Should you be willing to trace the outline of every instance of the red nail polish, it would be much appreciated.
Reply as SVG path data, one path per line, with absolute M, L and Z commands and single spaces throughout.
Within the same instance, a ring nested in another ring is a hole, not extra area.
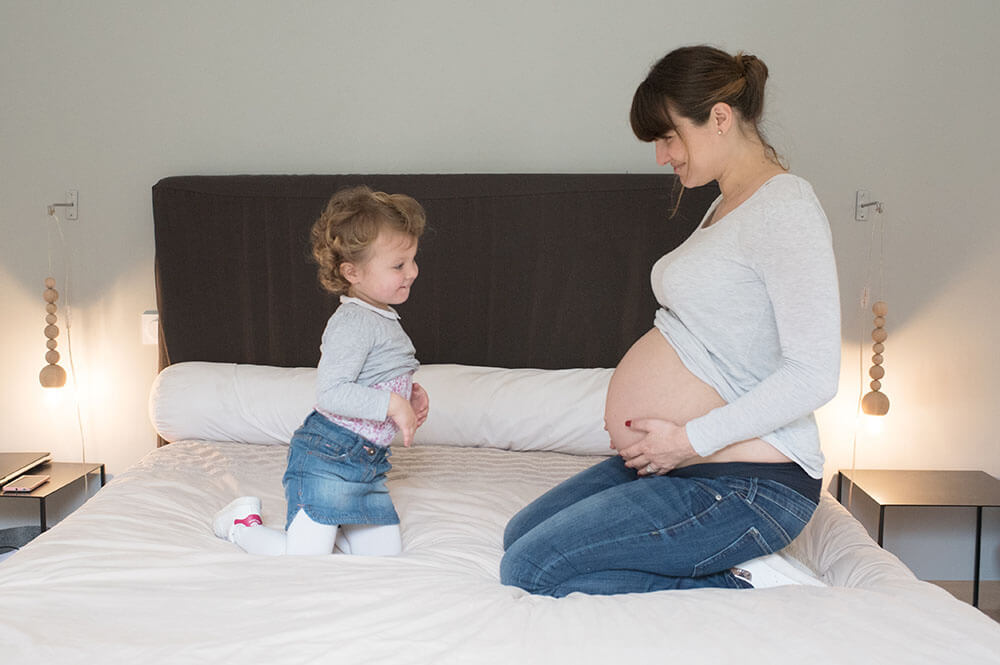
M 631 420 L 627 420 L 626 419 L 625 424 L 626 427 L 630 427 L 632 422 Z

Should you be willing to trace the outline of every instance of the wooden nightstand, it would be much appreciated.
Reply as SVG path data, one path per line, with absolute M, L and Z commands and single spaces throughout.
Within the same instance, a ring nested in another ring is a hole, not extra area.
M 99 472 L 100 478 L 100 487 L 104 487 L 105 479 L 105 467 L 103 463 L 75 463 L 49 462 L 31 469 L 28 473 L 35 475 L 50 475 L 50 480 L 30 492 L 0 492 L 0 500 L 36 500 L 39 505 L 39 521 L 40 531 L 44 532 L 48 529 L 46 514 L 46 501 L 48 497 L 58 492 L 77 480 Z

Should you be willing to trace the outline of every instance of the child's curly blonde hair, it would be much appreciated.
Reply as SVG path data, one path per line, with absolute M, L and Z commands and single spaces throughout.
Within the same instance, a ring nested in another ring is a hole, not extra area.
M 420 204 L 412 197 L 402 194 L 390 194 L 374 191 L 366 186 L 358 186 L 338 191 L 332 196 L 324 211 L 312 227 L 311 234 L 313 256 L 318 264 L 318 279 L 323 288 L 334 294 L 343 294 L 348 292 L 350 284 L 340 271 L 342 263 L 363 263 L 368 257 L 368 251 L 382 229 L 386 228 L 407 234 L 417 239 L 422 235 L 426 222 L 425 212 Z

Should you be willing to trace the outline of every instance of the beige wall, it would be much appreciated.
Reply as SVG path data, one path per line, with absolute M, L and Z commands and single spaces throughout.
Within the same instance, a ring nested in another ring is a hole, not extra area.
M 855 460 L 857 467 L 980 468 L 1000 477 L 1000 452 L 993 424 L 998 373 L 996 287 L 1000 283 L 997 168 L 1000 97 L 994 45 L 1000 6 L 992 0 L 949 2 L 639 2 L 322 2 L 82 3 L 16 0 L 0 4 L 0 306 L 5 315 L 0 334 L 0 450 L 46 449 L 61 459 L 79 459 L 81 447 L 73 399 L 50 405 L 36 379 L 44 355 L 42 287 L 52 249 L 53 272 L 62 281 L 66 260 L 43 209 L 72 188 L 80 191 L 80 221 L 64 224 L 71 274 L 72 330 L 87 455 L 120 472 L 155 446 L 144 404 L 156 367 L 155 349 L 140 344 L 139 314 L 155 306 L 150 188 L 160 177 L 180 174 L 390 172 L 653 172 L 652 150 L 631 137 L 626 118 L 631 91 L 657 56 L 680 44 L 705 42 L 756 53 L 771 67 L 769 136 L 797 172 L 812 181 L 832 221 L 842 285 L 845 350 L 840 396 L 820 413 L 829 474 L 852 463 L 856 401 L 867 362 L 870 315 L 857 305 L 867 272 L 871 227 L 853 220 L 854 191 L 865 187 L 886 203 L 888 330 L 885 389 L 893 401 L 881 436 L 859 435 Z M 904 559 L 924 578 L 970 578 L 972 512 L 954 518 L 909 513 Z M 985 571 L 995 578 L 1000 570 L 999 518 L 988 512 Z M 960 545 L 922 536 L 957 528 Z

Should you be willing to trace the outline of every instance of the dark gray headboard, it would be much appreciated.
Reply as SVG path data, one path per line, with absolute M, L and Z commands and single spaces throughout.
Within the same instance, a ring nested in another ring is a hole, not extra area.
M 398 307 L 421 362 L 547 368 L 614 366 L 633 341 L 651 327 L 655 308 L 648 277 L 652 262 L 687 238 L 718 191 L 714 185 L 684 192 L 677 213 L 671 217 L 680 188 L 672 175 L 469 174 L 435 175 L 182 176 L 163 179 L 153 187 L 161 366 L 191 360 L 313 367 L 318 361 L 320 335 L 337 301 L 319 288 L 308 248 L 309 229 L 334 190 L 362 183 L 378 190 L 410 194 L 425 206 L 429 223 L 417 259 L 421 271 L 408 302 Z

